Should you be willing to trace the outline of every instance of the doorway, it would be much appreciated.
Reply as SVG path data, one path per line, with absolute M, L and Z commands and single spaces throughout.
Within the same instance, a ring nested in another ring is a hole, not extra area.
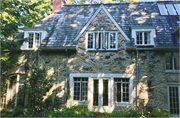
M 110 109 L 109 105 L 110 107 L 109 102 L 109 79 L 106 79 L 100 78 L 98 79 L 94 79 L 93 82 L 94 83 L 93 86 L 93 106 L 95 111 L 98 112 L 108 112 L 110 110 L 109 107 Z

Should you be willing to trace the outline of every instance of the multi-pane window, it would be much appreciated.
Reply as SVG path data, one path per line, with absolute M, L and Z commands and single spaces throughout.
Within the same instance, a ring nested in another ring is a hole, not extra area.
M 102 31 L 104 32 L 88 32 L 87 35 L 87 50 L 98 50 L 96 49 L 105 50 L 117 50 L 117 32 L 108 32 Z
M 179 87 L 177 86 L 169 86 L 169 99 L 170 113 L 173 114 L 179 114 L 179 107 L 180 109 L 179 102 L 180 102 L 179 99 L 180 101 L 179 95 L 180 97 L 179 92 Z
M 41 33 L 29 33 L 29 37 L 28 48 L 38 48 L 40 44 L 41 37 Z
M 114 93 L 115 97 L 115 101 L 118 102 L 129 102 L 129 79 L 127 78 L 115 78 L 114 81 L 114 86 L 115 84 L 114 88 L 115 87 L 114 91 L 115 89 L 115 95 Z
M 88 87 L 88 78 L 74 78 L 74 95 L 73 99 L 76 100 L 84 101 L 87 100 L 88 95 L 87 97 Z
M 150 35 L 151 32 L 136 32 L 136 44 L 143 44 L 141 45 L 147 44 L 151 44 Z
M 166 70 L 179 70 L 179 57 L 178 53 L 170 53 L 170 54 L 166 59 Z

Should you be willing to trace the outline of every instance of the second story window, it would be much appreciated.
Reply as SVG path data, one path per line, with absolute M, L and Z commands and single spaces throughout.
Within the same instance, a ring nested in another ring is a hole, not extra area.
M 87 35 L 86 49 L 89 50 L 117 50 L 117 32 L 107 32 L 103 31 L 101 32 L 97 31 L 99 32 L 88 32 Z
M 36 48 L 38 48 L 40 44 L 41 38 L 41 33 L 29 33 L 29 37 L 28 46 L 29 49 Z
M 155 29 L 157 28 L 153 26 L 149 27 L 133 26 L 135 27 L 131 27 L 132 31 L 132 38 L 136 39 L 133 41 L 135 41 L 135 45 L 140 46 L 152 46 L 156 45 L 154 43 L 154 38 L 156 38 L 156 34 Z
M 151 32 L 136 32 L 136 44 L 151 44 L 150 36 Z
M 170 54 L 166 59 L 166 70 L 179 70 L 179 57 L 178 53 L 170 53 Z

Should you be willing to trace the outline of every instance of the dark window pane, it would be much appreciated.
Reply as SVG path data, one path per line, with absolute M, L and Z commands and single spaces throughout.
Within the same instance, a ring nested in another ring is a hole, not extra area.
M 94 106 L 98 106 L 98 101 L 99 87 L 99 81 L 98 80 L 94 80 L 94 84 L 93 97 L 93 104 Z
M 121 83 L 117 83 L 117 93 L 116 91 L 117 97 L 117 102 L 121 102 Z
M 103 80 L 103 106 L 108 106 L 108 80 Z

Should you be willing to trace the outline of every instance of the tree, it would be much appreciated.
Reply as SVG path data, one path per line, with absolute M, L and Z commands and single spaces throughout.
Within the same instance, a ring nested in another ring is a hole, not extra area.
M 24 75 L 25 79 L 28 78 L 28 80 L 26 81 L 24 85 L 24 89 L 23 90 L 27 91 L 29 94 L 28 98 L 32 98 L 30 99 L 32 100 L 27 102 L 31 102 L 31 106 L 28 107 L 36 108 L 36 110 L 42 109 L 42 108 L 46 106 L 45 101 L 43 101 L 43 97 L 49 89 L 51 86 L 52 88 L 52 81 L 51 77 L 47 75 L 47 68 L 44 67 L 39 65 L 40 64 L 33 64 L 32 67 L 32 71 L 30 76 Z M 20 92 L 24 93 L 23 91 Z
M 2 0 L 0 4 L 1 4 L 1 33 L 0 37 L 1 41 L 1 95 L 2 95 L 7 92 L 4 91 L 9 78 L 7 74 L 8 70 L 12 69 L 14 67 L 13 65 L 17 63 L 18 59 L 18 54 L 15 49 L 19 48 L 25 40 L 26 42 L 27 40 L 28 39 L 13 40 L 13 34 L 17 32 L 18 31 L 20 26 L 29 27 L 33 26 L 35 24 L 39 21 L 43 19 L 45 16 L 45 14 L 50 14 L 51 12 L 52 1 L 50 0 Z

